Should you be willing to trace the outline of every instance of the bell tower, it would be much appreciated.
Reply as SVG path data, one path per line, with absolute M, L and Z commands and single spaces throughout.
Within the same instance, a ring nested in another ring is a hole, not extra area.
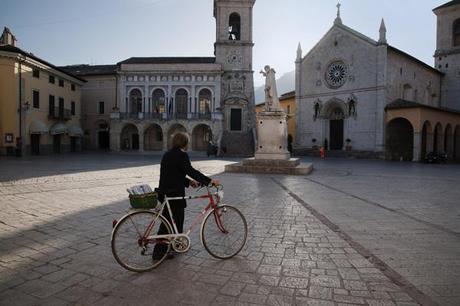
M 253 8 L 256 0 L 214 0 L 214 16 L 216 20 L 216 36 L 215 49 L 216 63 L 221 64 L 223 69 L 221 95 L 223 117 L 223 136 L 221 146 L 226 147 L 229 155 L 248 155 L 254 153 L 253 131 L 255 127 L 255 111 L 253 69 L 252 65 L 253 57 Z
M 460 28 L 460 1 L 456 0 L 447 3 L 438 7 L 433 10 L 437 17 L 437 48 L 435 54 L 435 67 L 446 75 L 442 79 L 441 95 L 441 107 L 443 107 L 460 110 Z

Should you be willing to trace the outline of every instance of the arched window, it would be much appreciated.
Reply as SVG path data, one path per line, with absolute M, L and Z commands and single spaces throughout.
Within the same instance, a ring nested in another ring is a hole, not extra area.
M 132 89 L 129 96 L 130 104 L 130 112 L 133 114 L 141 113 L 142 111 L 142 94 L 140 90 L 138 89 Z
M 199 93 L 199 114 L 202 115 L 210 115 L 211 111 L 211 104 L 212 94 L 210 90 L 208 89 L 202 89 Z
M 460 46 L 460 19 L 458 19 L 454 22 L 453 29 L 453 43 L 454 47 L 459 46 Z
M 240 40 L 241 38 L 241 19 L 239 14 L 237 13 L 232 13 L 229 18 L 229 40 Z
M 175 97 L 176 109 L 176 113 L 178 118 L 186 118 L 187 114 L 188 96 L 188 92 L 184 89 L 180 89 L 176 91 Z
M 152 94 L 152 112 L 155 113 L 164 113 L 165 111 L 165 96 L 164 91 L 160 89 L 156 89 Z
M 408 101 L 412 101 L 414 97 L 413 94 L 413 89 L 411 85 L 410 84 L 406 84 L 403 86 L 403 90 L 402 99 Z

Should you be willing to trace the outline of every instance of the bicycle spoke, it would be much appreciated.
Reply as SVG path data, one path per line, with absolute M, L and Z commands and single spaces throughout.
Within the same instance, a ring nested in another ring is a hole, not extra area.
M 231 258 L 232 257 L 239 253 L 245 244 L 247 236 L 247 226 L 246 221 L 241 213 L 234 207 L 224 205 L 219 207 L 209 215 L 207 217 L 204 221 L 204 225 L 201 233 L 203 244 L 206 249 L 212 256 L 223 259 Z
M 171 232 L 169 225 L 155 213 L 146 211 L 142 211 L 133 213 L 121 220 L 114 230 L 112 241 L 112 251 L 117 262 L 127 269 L 134 271 L 147 271 L 159 265 L 162 261 L 169 251 L 171 246 L 167 243 L 165 243 L 165 239 L 156 239 L 153 237 L 148 238 L 144 235 L 139 233 L 145 232 L 157 233 L 162 223 L 166 232 L 163 234 L 170 234 Z M 161 253 L 166 255 L 156 258 L 152 258 L 154 251 L 160 249 L 164 251 Z

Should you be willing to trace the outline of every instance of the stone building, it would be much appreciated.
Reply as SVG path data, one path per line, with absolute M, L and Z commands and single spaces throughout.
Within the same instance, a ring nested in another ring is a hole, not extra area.
M 104 148 L 108 142 L 111 150 L 161 151 L 168 149 L 170 137 L 177 131 L 183 131 L 191 135 L 191 150 L 206 150 L 209 141 L 214 140 L 226 154 L 237 155 L 251 155 L 254 150 L 254 93 L 252 59 L 253 40 L 252 35 L 252 11 L 256 0 L 214 0 L 214 16 L 216 20 L 215 57 L 133 57 L 113 65 L 99 66 L 79 65 L 62 67 L 66 70 L 88 80 L 87 84 L 83 87 L 83 101 L 85 116 L 84 124 L 89 148 Z M 105 130 L 109 132 L 109 140 L 106 140 Z M 101 101 L 105 109 L 101 114 Z
M 20 155 L 56 153 L 80 151 L 81 147 L 81 138 L 83 134 L 80 122 L 81 117 L 80 90 L 85 81 L 16 46 L 16 39 L 9 29 L 5 28 L 0 38 L 0 155 Z
M 438 49 L 436 53 L 436 67 L 432 67 L 389 44 L 386 38 L 386 26 L 382 19 L 378 41 L 370 38 L 348 27 L 342 23 L 339 4 L 337 16 L 332 27 L 314 47 L 303 57 L 300 44 L 297 51 L 296 68 L 296 87 L 297 125 L 296 150 L 300 152 L 309 150 L 318 145 L 323 145 L 332 150 L 350 150 L 352 154 L 359 155 L 419 161 L 429 152 L 447 152 L 451 158 L 460 158 L 460 98 L 459 94 L 460 58 L 460 1 L 452 1 L 434 10 L 438 18 Z

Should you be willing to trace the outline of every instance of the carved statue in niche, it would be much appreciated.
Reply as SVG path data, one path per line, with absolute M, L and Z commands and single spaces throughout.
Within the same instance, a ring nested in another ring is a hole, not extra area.
M 314 104 L 314 119 L 316 122 L 316 119 L 320 116 L 322 108 L 322 104 L 320 100 L 318 99 Z
M 357 111 L 356 113 L 357 102 L 356 102 L 357 100 L 355 96 L 353 94 L 348 100 L 348 116 L 356 118 L 356 117 Z

